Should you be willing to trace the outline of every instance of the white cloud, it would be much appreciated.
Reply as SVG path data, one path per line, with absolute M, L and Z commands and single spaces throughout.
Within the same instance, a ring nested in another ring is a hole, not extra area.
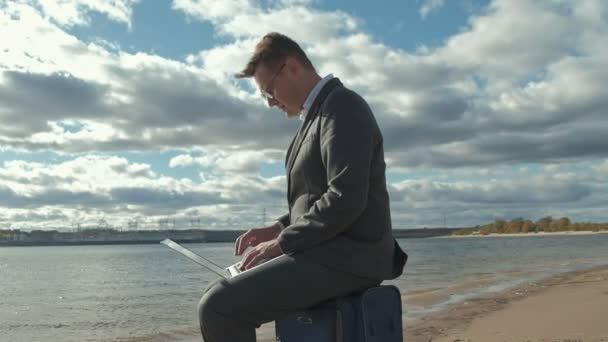
M 547 66 L 571 55 L 578 50 L 585 50 L 583 36 L 598 31 L 605 31 L 606 26 L 588 25 L 575 9 L 584 2 L 568 3 L 519 0 L 508 1 L 497 0 L 490 3 L 488 10 L 469 19 L 470 28 L 449 38 L 444 47 L 437 50 L 437 57 L 469 73 L 478 73 L 488 81 L 488 88 L 493 91 L 500 91 L 515 86 L 532 77 L 542 74 Z M 599 2 L 593 0 L 585 2 Z
M 131 23 L 132 7 L 139 0 L 114 0 L 110 1 L 104 0 L 36 0 L 29 3 L 39 6 L 44 14 L 52 19 L 61 26 L 90 25 L 90 12 L 97 12 L 106 15 L 109 19 L 126 24 L 130 27 Z
M 0 71 L 11 71 L 46 75 L 59 74 L 71 75 L 76 78 L 105 85 L 116 85 L 112 74 L 108 72 L 108 68 L 130 62 L 135 58 L 145 59 L 140 54 L 135 57 L 116 51 L 116 46 L 108 46 L 105 42 L 100 45 L 93 43 L 86 44 L 53 23 L 44 14 L 34 7 L 19 3 L 8 2 L 0 13 L 0 39 L 3 43 L 3 48 L 0 52 Z
M 49 121 L 48 123 L 50 131 L 35 133 L 31 135 L 31 141 L 33 144 L 46 145 L 53 145 L 58 146 L 62 145 L 77 144 L 84 141 L 95 142 L 109 142 L 125 138 L 124 134 L 121 134 L 108 124 L 83 120 L 78 122 L 81 126 L 77 132 L 71 132 L 54 121 Z
M 224 1 L 207 1 L 175 0 L 172 7 L 181 11 L 194 18 L 212 22 L 220 34 L 238 38 L 258 38 L 269 32 L 274 31 L 285 33 L 297 41 L 304 43 L 314 42 L 346 32 L 353 32 L 360 27 L 359 20 L 341 11 L 325 12 L 310 9 L 297 2 L 282 3 L 273 8 L 263 9 L 254 5 L 249 1 L 240 0 Z M 285 20 L 285 18 L 297 18 L 297 20 Z
M 419 11 L 422 18 L 426 18 L 431 12 L 438 11 L 440 8 L 444 6 L 444 0 L 424 0 L 424 1 Z
M 57 164 L 50 164 L 27 162 L 17 160 L 5 162 L 5 167 L 0 170 L 0 178 L 7 181 L 6 185 L 18 194 L 31 193 L 31 189 L 46 189 L 50 188 L 74 192 L 88 191 L 98 193 L 106 193 L 110 188 L 128 185 L 140 187 L 145 187 L 155 184 L 156 174 L 151 170 L 149 165 L 129 162 L 126 158 L 92 156 L 78 157 L 78 158 Z
M 605 217 L 597 211 L 607 199 L 608 185 L 605 178 L 596 178 L 595 174 L 601 172 L 603 164 L 595 162 L 552 165 L 549 170 L 532 165 L 526 170 L 524 175 L 520 175 L 509 167 L 493 167 L 490 173 L 484 172 L 479 173 L 477 169 L 471 168 L 454 171 L 444 171 L 437 175 L 416 179 L 395 182 L 390 184 L 391 208 L 395 215 L 395 227 L 443 226 L 443 215 L 447 215 L 447 223 L 451 226 L 463 226 L 490 223 L 496 218 L 509 219 L 521 217 L 535 220 L 543 216 L 551 215 L 555 217 L 568 216 L 575 221 L 590 220 L 596 222 L 605 222 Z
M 173 9 L 180 10 L 193 17 L 205 20 L 211 20 L 213 21 L 220 20 L 244 13 L 250 13 L 256 11 L 251 1 L 245 0 L 206 0 L 202 1 L 188 0 L 173 0 Z
M 178 155 L 170 160 L 170 167 L 197 165 L 207 168 L 214 168 L 222 174 L 235 172 L 249 174 L 258 174 L 262 164 L 271 164 L 283 159 L 284 152 L 280 150 L 206 150 L 204 156 L 198 157 L 193 157 L 190 155 Z
M 177 146 L 190 146 L 201 144 L 235 145 L 233 137 L 239 137 L 242 145 L 259 144 L 258 131 L 268 128 L 291 127 L 284 122 L 277 121 L 269 124 L 260 121 L 260 116 L 268 112 L 260 100 L 242 91 L 231 92 L 234 88 L 230 83 L 222 86 L 201 68 L 157 56 L 141 53 L 130 54 L 119 51 L 107 51 L 104 47 L 92 44 L 86 45 L 49 22 L 35 8 L 14 4 L 7 7 L 7 12 L 0 13 L 0 24 L 8 29 L 0 31 L 0 38 L 6 45 L 0 53 L 8 57 L 0 59 L 0 71 L 4 71 L 0 85 L 0 118 L 6 122 L 15 122 L 16 126 L 0 128 L 0 143 L 18 148 L 29 149 L 49 148 L 67 151 L 78 151 L 157 148 L 159 144 Z M 63 129 L 58 123 L 73 120 L 81 125 L 80 133 Z M 278 129 L 284 141 L 288 139 L 289 131 Z M 251 120 L 263 126 L 251 126 Z M 39 101 L 30 101 L 34 95 Z M 233 138 L 223 132 L 232 132 Z
M 263 206 L 268 206 L 277 216 L 283 210 L 281 204 L 284 197 L 284 177 L 263 178 L 247 174 L 218 174 L 212 179 L 197 183 L 186 178 L 178 179 L 158 175 L 148 164 L 131 162 L 123 157 L 85 156 L 57 163 L 28 162 L 15 160 L 6 162 L 0 169 L 0 196 L 3 200 L 3 210 L 0 216 L 0 225 L 4 225 L 17 217 L 21 218 L 13 227 L 46 227 L 50 226 L 70 228 L 71 222 L 79 221 L 91 225 L 103 217 L 112 225 L 125 225 L 128 220 L 137 217 L 151 224 L 164 217 L 175 217 L 184 222 L 185 218 L 199 212 L 215 212 L 216 223 L 223 221 L 235 208 L 251 216 L 257 216 Z M 40 221 L 26 217 L 38 217 Z M 227 220 L 233 224 L 235 220 Z M 224 228 L 240 228 L 222 226 Z
M 234 74 L 241 71 L 246 64 L 257 42 L 257 39 L 246 39 L 222 45 L 195 54 L 189 55 L 187 59 L 188 63 L 200 65 L 206 72 L 209 77 L 222 85 L 231 95 L 247 101 L 256 100 L 260 99 L 253 99 L 251 93 L 237 86 L 234 78 Z
M 169 165 L 171 168 L 189 166 L 195 164 L 195 160 L 192 156 L 188 155 L 179 155 L 177 156 L 172 158 L 170 161 Z

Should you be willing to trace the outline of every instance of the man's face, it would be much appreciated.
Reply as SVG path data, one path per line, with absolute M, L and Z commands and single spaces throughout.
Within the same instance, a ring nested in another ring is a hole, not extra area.
M 254 74 L 254 78 L 259 88 L 262 95 L 269 107 L 275 106 L 284 112 L 289 117 L 299 115 L 301 108 L 301 104 L 297 103 L 293 88 L 290 84 L 290 78 L 287 61 L 273 67 L 269 67 L 263 64 L 258 65 Z

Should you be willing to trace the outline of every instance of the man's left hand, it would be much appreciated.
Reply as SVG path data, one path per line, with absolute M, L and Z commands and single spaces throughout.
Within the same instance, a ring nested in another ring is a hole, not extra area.
M 249 251 L 242 260 L 240 270 L 246 270 L 256 265 L 262 261 L 268 259 L 272 259 L 282 254 L 279 244 L 277 239 L 273 239 L 265 242 L 260 243 Z

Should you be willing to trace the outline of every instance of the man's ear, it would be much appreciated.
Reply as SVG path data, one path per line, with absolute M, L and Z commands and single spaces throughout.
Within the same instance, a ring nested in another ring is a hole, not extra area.
M 285 60 L 285 68 L 288 69 L 289 73 L 293 75 L 299 75 L 301 72 L 301 65 L 297 59 L 291 56 L 287 56 Z

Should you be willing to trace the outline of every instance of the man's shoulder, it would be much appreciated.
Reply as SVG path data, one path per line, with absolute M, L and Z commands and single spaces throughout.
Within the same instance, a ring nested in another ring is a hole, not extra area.
M 352 117 L 357 113 L 366 117 L 373 116 L 371 109 L 363 97 L 356 92 L 340 84 L 333 89 L 326 97 L 321 107 L 320 115 L 327 118 L 343 114 Z
M 359 94 L 352 90 L 346 87 L 342 84 L 340 84 L 335 87 L 332 90 L 328 95 L 324 102 L 326 106 L 338 105 L 342 105 L 346 103 L 351 103 L 354 101 L 360 101 L 365 102 Z

